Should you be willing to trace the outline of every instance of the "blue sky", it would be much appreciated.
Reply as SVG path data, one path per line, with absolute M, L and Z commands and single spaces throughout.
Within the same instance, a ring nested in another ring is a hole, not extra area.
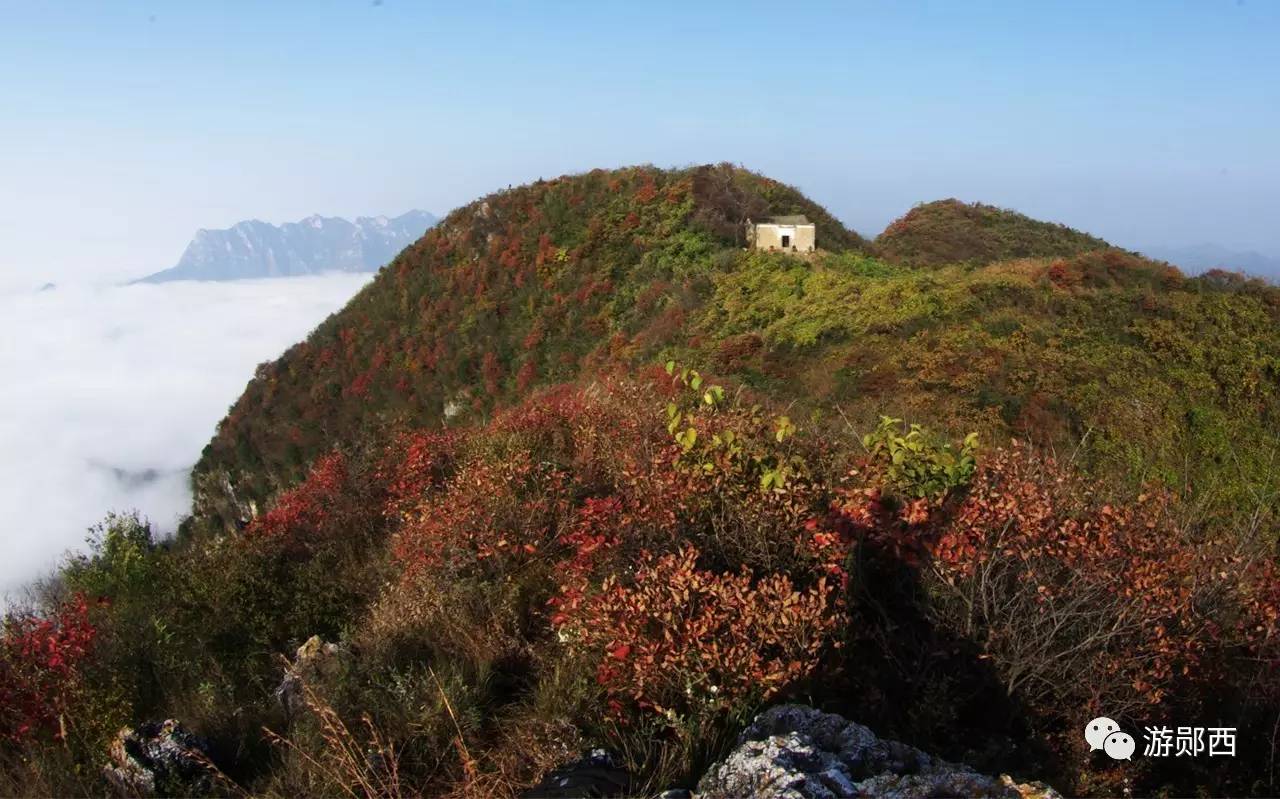
M 0 279 L 113 279 L 170 266 L 197 227 L 224 227 L 246 217 L 281 222 L 317 213 L 341 215 L 397 213 L 414 206 L 441 213 L 497 187 L 594 167 L 650 162 L 663 166 L 729 160 L 797 185 L 862 233 L 873 234 L 916 202 L 951 196 L 994 203 L 1083 228 L 1126 246 L 1179 245 L 1204 241 L 1280 254 L 1280 2 L 1082 2 L 608 3 L 529 4 L 369 2 L 0 2 Z

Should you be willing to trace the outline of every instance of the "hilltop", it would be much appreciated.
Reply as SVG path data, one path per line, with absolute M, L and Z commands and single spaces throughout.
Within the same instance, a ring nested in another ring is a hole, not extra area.
M 1013 796 L 1017 780 L 1046 780 L 1072 794 L 1275 793 L 1271 736 L 1280 699 L 1280 589 L 1275 471 L 1280 414 L 1280 289 L 1221 272 L 1199 279 L 1075 232 L 980 207 L 933 209 L 964 221 L 935 228 L 915 255 L 858 237 L 795 188 L 725 164 L 678 170 L 637 167 L 567 176 L 493 194 L 458 209 L 400 253 L 346 306 L 276 361 L 259 366 L 195 467 L 193 514 L 175 540 L 162 541 L 137 517 L 110 516 L 0 638 L 0 794 L 101 794 L 104 777 L 122 793 L 401 796 L 514 796 L 577 764 L 631 796 L 701 785 L 708 796 L 736 794 L 752 783 L 769 735 L 787 734 L 787 778 L 886 791 Z M 1089 751 L 1080 724 L 1105 712 L 1128 731 L 1163 722 L 1229 719 L 1240 729 L 1236 758 L 1118 762 Z M 818 253 L 803 257 L 744 248 L 744 219 L 795 214 L 816 222 Z
M 771 213 L 803 213 L 820 226 L 820 246 L 832 254 L 864 251 L 870 245 L 796 190 L 752 173 L 723 166 L 673 171 L 644 168 L 593 172 L 546 181 L 489 196 L 452 212 L 430 233 L 405 250 L 339 314 L 325 321 L 308 339 L 259 372 L 222 425 L 195 471 L 201 506 L 215 516 L 229 478 L 239 503 L 258 501 L 295 479 L 319 451 L 367 426 L 395 420 L 424 424 L 440 422 L 446 406 L 481 412 L 532 387 L 576 377 L 586 365 L 620 356 L 639 362 L 686 338 L 686 314 L 704 301 L 714 275 L 734 263 L 747 217 Z M 288 418 L 282 426 L 268 418 Z
M 1092 251 L 1112 249 L 1111 245 L 1098 238 L 1062 225 L 1039 221 L 1013 211 L 979 203 L 965 203 L 955 199 L 946 199 L 918 205 L 888 226 L 875 240 L 875 251 L 887 260 L 912 266 L 932 266 L 962 263 L 981 264 L 1010 259 L 1068 257 Z
M 353 221 L 335 217 L 311 216 L 297 222 L 277 226 L 258 220 L 243 221 L 225 230 L 199 229 L 175 266 L 140 279 L 139 283 L 156 283 L 180 280 L 231 280 L 316 274 L 328 271 L 372 272 L 383 266 L 403 248 L 417 239 L 438 220 L 425 211 L 413 210 L 396 217 L 358 217 Z

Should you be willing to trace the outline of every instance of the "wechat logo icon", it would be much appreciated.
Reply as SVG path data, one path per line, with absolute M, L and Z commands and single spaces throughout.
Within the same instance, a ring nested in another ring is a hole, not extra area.
M 1091 752 L 1101 749 L 1114 760 L 1131 760 L 1136 747 L 1134 737 L 1120 730 L 1119 725 L 1111 719 L 1106 717 L 1098 717 L 1089 722 L 1085 729 L 1085 740 L 1090 746 Z

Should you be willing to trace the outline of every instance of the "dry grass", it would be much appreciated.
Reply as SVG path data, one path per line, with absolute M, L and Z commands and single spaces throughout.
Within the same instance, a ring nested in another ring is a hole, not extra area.
M 304 703 L 318 722 L 323 746 L 316 754 L 287 737 L 264 727 L 264 732 L 272 742 L 295 753 L 307 767 L 309 782 L 318 782 L 353 799 L 378 797 L 392 799 L 412 795 L 404 790 L 399 771 L 399 755 L 393 742 L 381 733 L 368 715 L 361 717 L 368 736 L 363 741 L 357 737 L 330 704 L 303 682 Z

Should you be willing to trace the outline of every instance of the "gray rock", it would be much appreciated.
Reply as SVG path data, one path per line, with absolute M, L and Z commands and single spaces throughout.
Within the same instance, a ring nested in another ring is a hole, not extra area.
M 125 727 L 118 732 L 109 749 L 110 763 L 103 769 L 104 776 L 114 789 L 125 796 L 202 796 L 212 794 L 218 785 L 220 774 L 210 761 L 208 742 L 186 730 L 178 721 L 170 719 L 163 722 L 147 722 L 135 728 Z
M 836 715 L 799 705 L 781 705 L 762 713 L 742 734 L 736 749 L 702 776 L 696 795 L 702 799 L 732 799 L 749 796 L 771 799 L 852 799 L 856 797 L 882 797 L 886 799 L 932 799 L 936 797 L 999 797 L 1003 799 L 1061 799 L 1053 789 L 1037 784 L 1021 785 L 1006 776 L 995 778 L 979 774 L 966 766 L 947 762 L 900 742 L 879 739 L 869 729 Z
M 348 668 L 350 661 L 349 652 L 341 645 L 324 641 L 318 636 L 313 636 L 298 648 L 293 663 L 287 668 L 280 684 L 275 691 L 275 697 L 282 707 L 287 718 L 291 719 L 306 706 L 304 686 L 308 681 L 338 677 Z
M 545 775 L 539 783 L 521 795 L 522 799 L 577 799 L 581 797 L 612 797 L 629 795 L 630 775 L 613 754 L 603 749 L 591 749 L 576 760 L 562 765 Z

